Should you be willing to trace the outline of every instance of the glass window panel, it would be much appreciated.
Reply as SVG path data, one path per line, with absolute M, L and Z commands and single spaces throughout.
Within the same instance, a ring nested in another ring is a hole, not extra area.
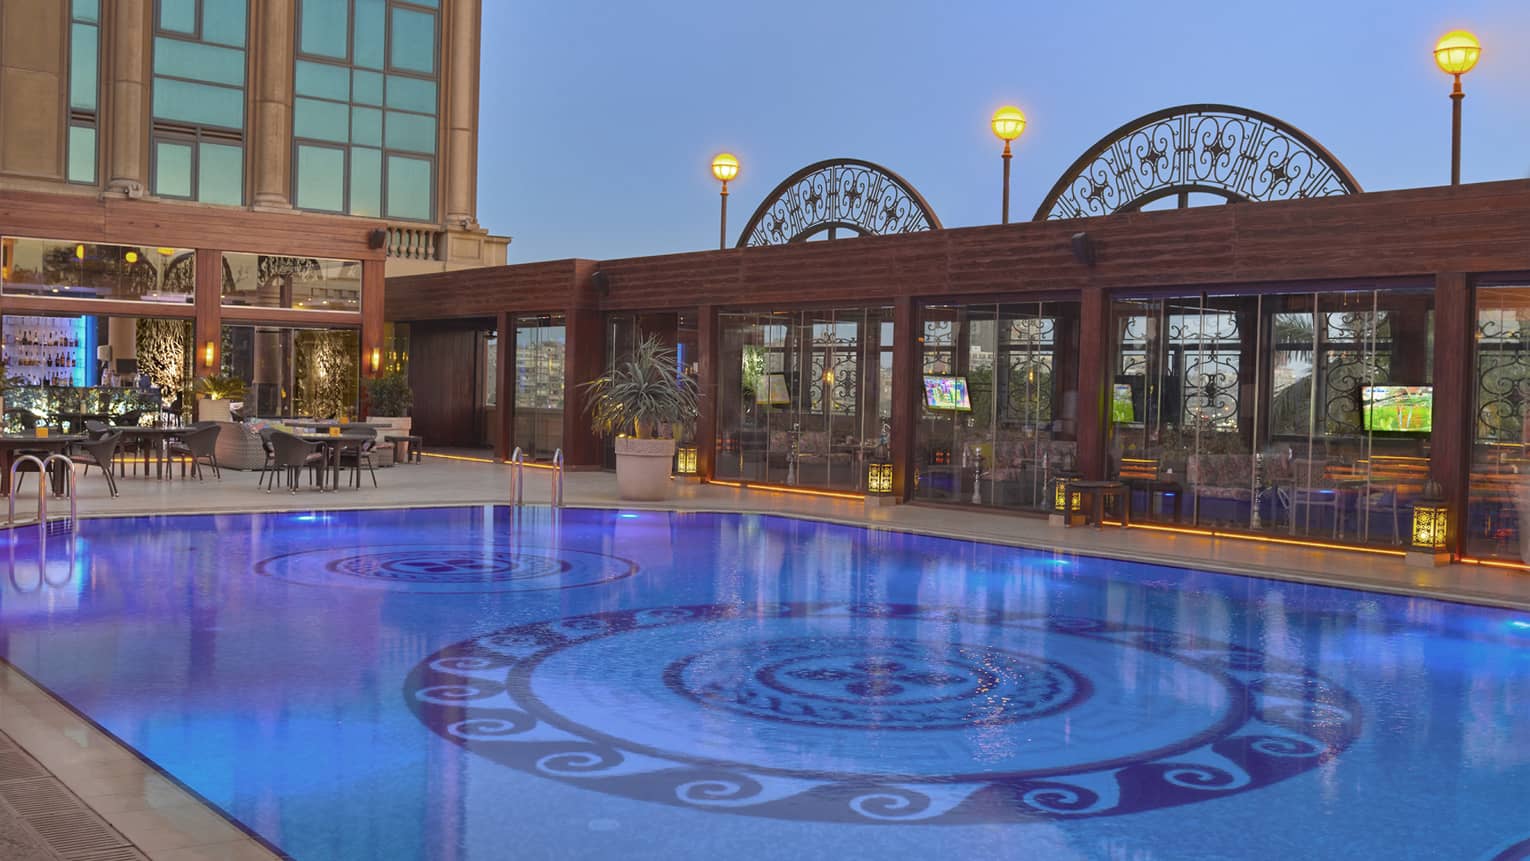
M 382 112 L 376 109 L 363 107 L 354 107 L 351 112 L 352 119 L 351 134 L 352 143 L 374 146 L 382 146 Z
M 387 148 L 427 153 L 434 152 L 435 136 L 435 122 L 433 117 L 389 111 L 387 115 Z
M 434 82 L 393 75 L 388 75 L 387 80 L 387 107 L 432 114 L 436 114 L 436 86 Z
M 196 29 L 196 0 L 160 0 L 158 25 L 160 29 L 190 34 L 194 34 Z
M 381 197 L 381 151 L 362 147 L 353 147 L 350 154 L 350 213 L 359 216 L 378 217 L 382 216 Z
M 340 212 L 344 209 L 343 188 L 345 153 L 339 149 L 300 145 L 297 152 L 297 205 L 302 208 Z
M 362 104 L 381 106 L 383 102 L 383 92 L 384 76 L 375 72 L 353 71 L 353 93 L 352 100 L 357 103 Z
M 160 119 L 237 129 L 243 128 L 243 95 L 242 90 L 155 77 L 153 88 L 154 117 Z
M 99 20 L 99 0 L 73 0 L 72 7 L 72 15 L 73 19 L 95 22 Z
M 95 110 L 97 105 L 98 59 L 98 27 L 87 24 L 74 24 L 71 28 L 70 67 L 70 108 L 85 110 Z
M 191 174 L 192 148 L 190 144 L 164 141 L 155 141 L 155 193 L 162 196 L 183 197 L 191 197 Z
M 414 5 L 433 8 L 439 8 L 439 0 L 410 0 Z
M 386 33 L 385 0 L 356 0 L 353 42 L 353 65 L 376 69 L 384 69 L 384 52 Z
M 242 48 L 246 42 L 246 27 L 247 15 L 246 0 L 203 0 L 203 20 L 202 37 L 205 41 Z
M 245 56 L 241 50 L 157 36 L 154 46 L 154 72 L 159 75 L 165 75 L 233 86 L 244 86 Z
M 76 240 L 17 238 L 6 237 L 5 246 L 11 267 L 3 288 L 6 294 L 50 295 L 55 298 L 137 300 L 190 302 L 194 288 L 195 254 L 189 250 L 172 248 L 156 249 L 144 247 L 81 243 Z
M 434 73 L 435 18 L 433 14 L 395 6 L 392 11 L 392 24 L 390 38 L 390 65 L 395 68 L 429 74 Z
M 198 173 L 198 200 L 210 203 L 238 206 L 242 204 L 242 146 L 204 143 L 200 146 Z
M 295 85 L 297 94 L 341 101 L 350 101 L 350 79 L 349 72 L 345 67 L 327 63 L 317 63 L 298 60 L 295 65 Z
M 71 182 L 94 183 L 96 179 L 96 131 L 93 127 L 75 125 L 70 127 L 68 144 L 69 172 L 68 178 Z
M 300 53 L 346 59 L 346 38 L 348 31 L 348 0 L 300 0 Z
M 348 126 L 346 112 L 342 106 L 333 103 L 297 97 L 294 101 L 294 135 L 298 137 L 332 141 L 342 143 L 348 141 Z
M 387 216 L 407 219 L 426 220 L 431 216 L 432 163 L 426 160 L 390 155 L 387 160 Z

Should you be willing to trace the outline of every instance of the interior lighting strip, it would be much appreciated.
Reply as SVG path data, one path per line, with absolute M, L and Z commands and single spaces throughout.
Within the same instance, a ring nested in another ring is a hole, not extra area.
M 769 484 L 750 483 L 714 479 L 706 482 L 710 484 L 748 490 L 755 490 L 858 501 L 865 501 L 865 495 L 856 493 L 820 490 Z

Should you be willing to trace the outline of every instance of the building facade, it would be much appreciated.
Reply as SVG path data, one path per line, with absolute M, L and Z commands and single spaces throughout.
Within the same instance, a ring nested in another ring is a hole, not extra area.
M 0 228 L 5 256 L 0 298 L 9 366 L 31 386 L 116 389 L 143 375 L 166 397 L 184 395 L 191 379 L 222 372 L 252 383 L 261 414 L 356 413 L 360 378 L 403 363 L 382 317 L 383 277 L 504 263 L 507 238 L 490 236 L 476 221 L 476 150 L 480 1 L 464 0 L 0 0 Z M 50 392 L 42 401 L 121 395 Z

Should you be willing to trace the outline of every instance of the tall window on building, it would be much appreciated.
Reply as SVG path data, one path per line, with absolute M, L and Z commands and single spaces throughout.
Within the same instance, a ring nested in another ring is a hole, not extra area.
M 439 65 L 437 0 L 299 0 L 298 54 L 295 65 L 293 200 L 301 208 L 398 219 L 428 221 L 434 218 Z
M 155 34 L 153 52 L 153 132 L 151 148 L 151 188 L 156 195 L 228 205 L 242 205 L 244 188 L 243 161 L 244 146 L 247 19 L 247 0 L 159 0 L 155 5 Z
M 100 52 L 99 27 L 100 0 L 71 0 L 69 92 L 70 107 L 67 146 L 68 161 L 67 176 L 69 182 L 92 184 L 97 182 L 97 148 L 99 65 Z

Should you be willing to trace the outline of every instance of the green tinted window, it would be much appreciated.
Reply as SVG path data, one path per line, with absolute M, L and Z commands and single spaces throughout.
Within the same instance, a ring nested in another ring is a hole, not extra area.
M 162 196 L 179 197 L 191 197 L 191 176 L 192 148 L 189 144 L 161 141 L 155 141 L 155 172 L 154 193 Z
M 386 144 L 389 149 L 395 149 L 426 153 L 434 152 L 435 142 L 435 122 L 433 117 L 387 111 Z
M 351 151 L 350 194 L 350 213 L 359 216 L 378 217 L 382 216 L 381 199 L 381 154 L 379 150 L 362 147 L 353 147 Z
M 98 29 L 94 24 L 72 24 L 71 31 L 69 92 L 71 109 L 95 111 L 97 105 Z
M 383 105 L 383 90 L 384 76 L 377 73 L 356 70 L 353 74 L 353 99 L 356 103 L 379 106 Z
M 297 97 L 294 102 L 293 115 L 293 123 L 294 135 L 301 138 L 307 138 L 344 143 L 348 140 L 348 118 L 343 106 L 327 102 Z
M 345 152 L 339 149 L 299 145 L 297 149 L 296 182 L 296 205 L 302 208 L 340 212 L 344 210 L 343 184 L 345 173 Z
M 74 19 L 79 20 L 95 22 L 99 21 L 99 0 L 73 0 L 71 7 L 71 14 Z
M 239 129 L 243 127 L 243 94 L 241 90 L 156 77 L 153 87 L 154 113 L 157 118 L 196 124 Z
M 92 127 L 75 125 L 69 128 L 68 151 L 68 178 L 69 182 L 96 183 L 96 130 Z
M 382 112 L 374 108 L 360 107 L 354 107 L 351 111 L 351 139 L 352 143 L 374 146 L 382 146 Z
M 344 67 L 326 63 L 315 63 L 299 60 L 295 66 L 295 85 L 297 94 L 348 102 L 350 98 L 350 74 Z
M 243 204 L 242 147 L 222 144 L 203 143 L 199 151 L 197 196 L 199 200 L 210 203 L 237 206 Z
M 178 39 L 157 37 L 154 44 L 154 72 L 158 75 L 164 75 L 236 86 L 244 86 L 245 56 L 242 50 L 210 45 Z
M 394 68 L 428 74 L 434 73 L 435 30 L 435 15 L 394 6 L 392 10 L 392 29 L 390 43 L 390 65 Z
M 387 78 L 387 107 L 434 114 L 436 110 L 436 86 L 434 82 L 390 74 Z
M 188 34 L 194 34 L 196 30 L 196 0 L 159 0 L 159 12 L 158 27 L 162 30 L 171 31 Z
M 353 42 L 353 65 L 374 69 L 384 69 L 386 29 L 386 9 L 384 0 L 356 0 Z
M 348 30 L 348 0 L 300 0 L 300 53 L 344 59 L 347 55 L 346 42 Z
M 390 155 L 387 159 L 387 217 L 420 220 L 428 219 L 431 214 L 431 162 L 424 160 Z
M 202 0 L 203 6 L 202 37 L 205 41 L 240 48 L 245 47 L 247 13 L 246 0 Z

